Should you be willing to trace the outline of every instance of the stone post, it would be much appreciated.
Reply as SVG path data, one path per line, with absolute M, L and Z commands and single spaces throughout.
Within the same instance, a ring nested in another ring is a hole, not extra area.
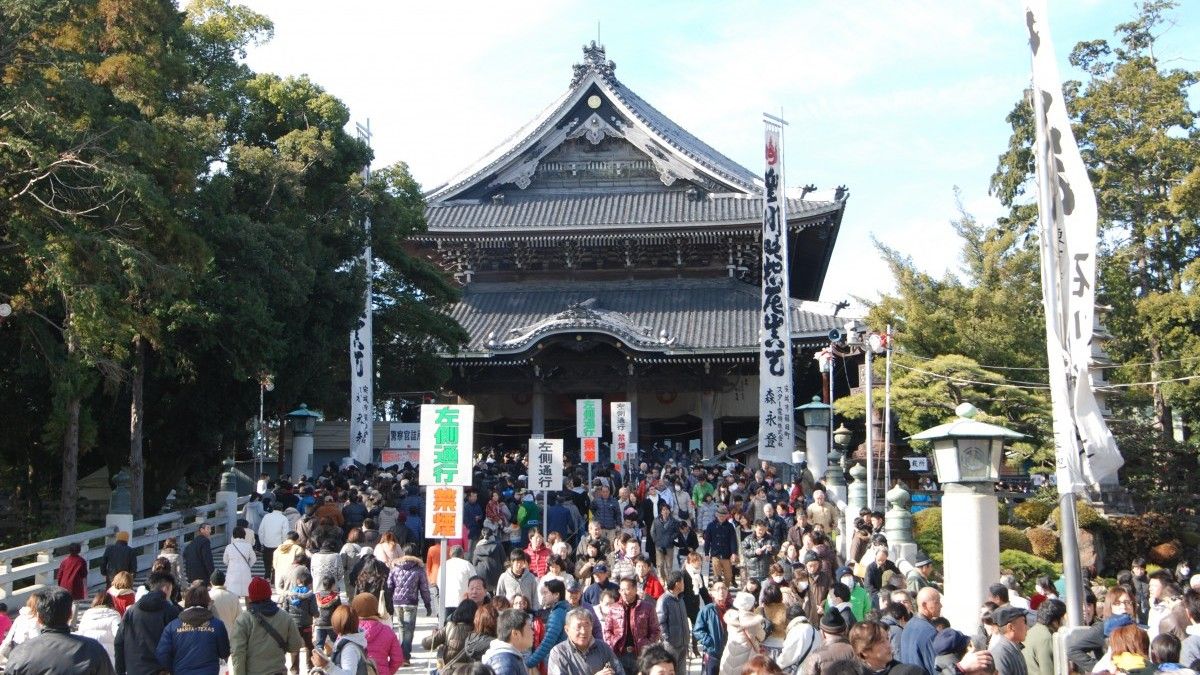
M 890 557 L 899 565 L 901 561 L 915 564 L 917 553 L 917 545 L 913 542 L 912 527 L 912 515 L 910 511 L 910 493 L 898 482 L 885 496 L 890 507 L 885 516 L 885 533 L 888 540 Z
M 701 392 L 700 401 L 701 433 L 701 442 L 702 456 L 705 461 L 713 458 L 715 449 L 714 432 L 714 412 L 715 392 L 711 390 L 705 390 Z
M 998 506 L 993 483 L 943 483 L 944 492 L 941 506 L 943 534 L 954 538 L 943 547 L 944 554 L 945 584 L 942 614 L 956 629 L 966 632 L 975 630 L 980 605 L 986 600 L 988 586 L 1000 579 L 999 560 Z
M 292 438 L 292 465 L 291 469 L 292 481 L 298 481 L 301 475 L 311 475 L 310 466 L 312 462 L 314 439 L 311 434 L 294 434 Z
M 224 543 L 228 544 L 232 539 L 232 535 L 237 519 L 237 501 L 238 497 L 236 483 L 236 478 L 233 471 L 235 465 L 233 459 L 226 459 L 223 463 L 225 470 L 221 475 L 220 488 L 216 495 L 216 502 L 221 505 L 222 510 L 213 521 L 214 530 L 221 528 L 224 534 Z M 312 441 L 312 436 L 307 436 L 310 446 Z M 214 545 L 217 543 L 214 536 Z
M 131 508 L 130 477 L 126 468 L 122 468 L 113 478 L 113 489 L 111 493 L 109 507 L 105 522 L 106 526 L 115 526 L 120 531 L 129 532 L 132 539 L 133 519 Z M 109 536 L 108 543 L 115 541 L 115 537 Z
M 540 437 L 544 435 L 545 425 L 545 394 L 543 386 L 540 380 L 536 380 L 533 384 L 533 388 L 531 396 L 531 435 L 535 437 Z
M 849 470 L 852 480 L 848 487 L 846 506 L 843 511 L 843 521 L 842 529 L 843 535 L 838 545 L 843 557 L 848 557 L 850 550 L 849 548 L 854 527 L 854 522 L 862 508 L 866 506 L 867 496 L 866 469 L 862 464 L 856 464 Z

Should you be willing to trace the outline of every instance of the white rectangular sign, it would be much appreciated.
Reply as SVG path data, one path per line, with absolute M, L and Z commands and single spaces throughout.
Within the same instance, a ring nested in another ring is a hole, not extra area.
M 454 539 L 462 536 L 463 526 L 463 488 L 459 486 L 431 486 L 426 488 L 425 512 L 426 516 L 425 525 L 425 538 L 430 539 Z
M 591 438 L 600 436 L 603 423 L 602 416 L 602 401 L 598 399 L 577 399 L 576 404 L 577 438 Z
M 763 460 L 784 463 L 791 463 L 793 447 L 792 366 L 788 260 L 788 240 L 783 162 L 783 125 L 767 119 L 764 142 L 765 159 L 762 242 L 761 310 L 759 328 L 759 374 L 760 380 L 759 403 L 758 457 Z
M 393 422 L 389 424 L 388 449 L 397 450 L 415 450 L 420 448 L 420 423 L 399 423 Z
M 528 478 L 528 489 L 538 491 L 558 491 L 563 489 L 563 439 L 530 439 L 528 462 L 529 469 Z
M 468 486 L 472 484 L 473 448 L 473 419 L 474 407 L 470 405 L 455 405 L 427 404 L 421 406 L 420 439 L 419 483 L 426 486 L 445 485 Z

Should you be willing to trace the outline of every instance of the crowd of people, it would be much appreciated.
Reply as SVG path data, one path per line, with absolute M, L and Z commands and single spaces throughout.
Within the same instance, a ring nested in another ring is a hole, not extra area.
M 690 465 L 661 457 L 623 471 L 605 466 L 589 482 L 582 467 L 566 465 L 567 488 L 546 497 L 527 490 L 523 455 L 484 452 L 463 505 L 463 531 L 451 541 L 424 539 L 425 503 L 415 467 L 327 467 L 319 476 L 260 480 L 223 551 L 223 570 L 215 565 L 210 526 L 203 526 L 185 546 L 168 539 L 143 582 L 136 585 L 136 558 L 124 532 L 106 549 L 101 566 L 109 587 L 86 599 L 86 565 L 75 548 L 57 571 L 58 587 L 36 592 L 7 629 L 0 648 L 9 673 L 86 672 L 269 675 L 317 668 L 331 674 L 390 675 L 412 661 L 418 612 L 430 616 L 443 604 L 446 618 L 424 641 L 442 673 L 481 675 L 683 675 L 693 663 L 705 675 L 765 674 L 842 675 L 1050 675 L 1055 672 L 1053 636 L 1065 623 L 1066 608 L 1052 579 L 1038 579 L 1037 592 L 1023 598 L 1010 575 L 991 587 L 977 626 L 951 626 L 941 615 L 941 596 L 930 557 L 894 561 L 884 531 L 884 514 L 865 510 L 848 520 L 804 467 L 786 484 L 772 466 Z M 1078 672 L 1195 674 L 1188 669 L 1200 655 L 1200 578 L 1186 568 L 1150 573 L 1140 560 L 1113 587 L 1089 590 L 1085 624 L 1066 639 L 1067 666 Z M 266 576 L 251 573 L 261 559 Z

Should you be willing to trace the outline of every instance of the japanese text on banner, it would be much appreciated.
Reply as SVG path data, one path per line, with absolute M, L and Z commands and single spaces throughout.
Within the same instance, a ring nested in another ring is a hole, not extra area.
M 467 486 L 472 484 L 473 448 L 473 406 L 429 404 L 421 407 L 419 479 L 420 484 L 428 486 L 447 485 Z
M 762 236 L 762 291 L 761 322 L 759 328 L 760 351 L 759 368 L 760 387 L 759 398 L 759 457 L 764 460 L 790 463 L 793 443 L 791 324 L 788 284 L 788 250 L 786 200 L 780 196 L 784 192 L 782 130 L 780 124 L 767 120 L 765 138 L 764 208 Z

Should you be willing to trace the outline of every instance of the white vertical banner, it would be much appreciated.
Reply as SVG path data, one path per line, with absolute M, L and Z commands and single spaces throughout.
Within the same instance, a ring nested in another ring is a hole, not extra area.
M 369 217 L 364 219 L 365 243 L 361 258 L 365 269 L 366 287 L 363 302 L 363 311 L 350 337 L 351 395 L 349 441 L 350 458 L 367 465 L 373 461 L 373 427 L 374 417 L 373 394 L 373 314 L 372 291 L 373 263 L 372 248 L 370 244 L 371 224 Z M 369 121 L 367 126 L 357 125 L 359 138 L 370 145 Z M 370 167 L 368 163 L 362 170 L 364 181 L 370 177 Z
M 595 438 L 601 436 L 602 422 L 602 399 L 576 399 L 577 438 Z
M 563 439 L 530 439 L 528 453 L 528 489 L 539 491 L 558 491 L 563 489 Z
M 610 407 L 610 424 L 612 431 L 612 442 L 610 447 L 611 459 L 612 463 L 620 463 L 626 461 L 631 441 L 633 406 L 632 402 L 611 402 Z
M 463 526 L 463 486 L 431 486 L 426 489 L 425 510 L 426 517 L 425 524 L 425 538 L 430 539 L 454 539 L 462 536 Z
M 425 486 L 468 486 L 472 485 L 473 449 L 473 422 L 474 406 L 468 405 L 425 404 L 421 406 L 420 427 L 420 456 L 418 470 L 418 483 Z
M 1089 368 L 1094 314 L 1097 235 L 1097 207 L 1091 183 L 1074 137 L 1061 86 L 1044 0 L 1025 0 L 1025 18 L 1032 55 L 1033 89 L 1036 134 L 1034 159 L 1038 174 L 1043 296 L 1047 325 L 1047 344 L 1054 423 L 1058 488 L 1061 494 L 1079 490 L 1115 473 L 1124 462 L 1096 402 Z
M 781 119 L 765 116 L 765 165 L 763 201 L 764 205 L 762 239 L 762 298 L 759 331 L 759 418 L 758 453 L 759 459 L 790 464 L 793 448 L 792 368 L 786 206 L 783 164 L 783 131 Z

